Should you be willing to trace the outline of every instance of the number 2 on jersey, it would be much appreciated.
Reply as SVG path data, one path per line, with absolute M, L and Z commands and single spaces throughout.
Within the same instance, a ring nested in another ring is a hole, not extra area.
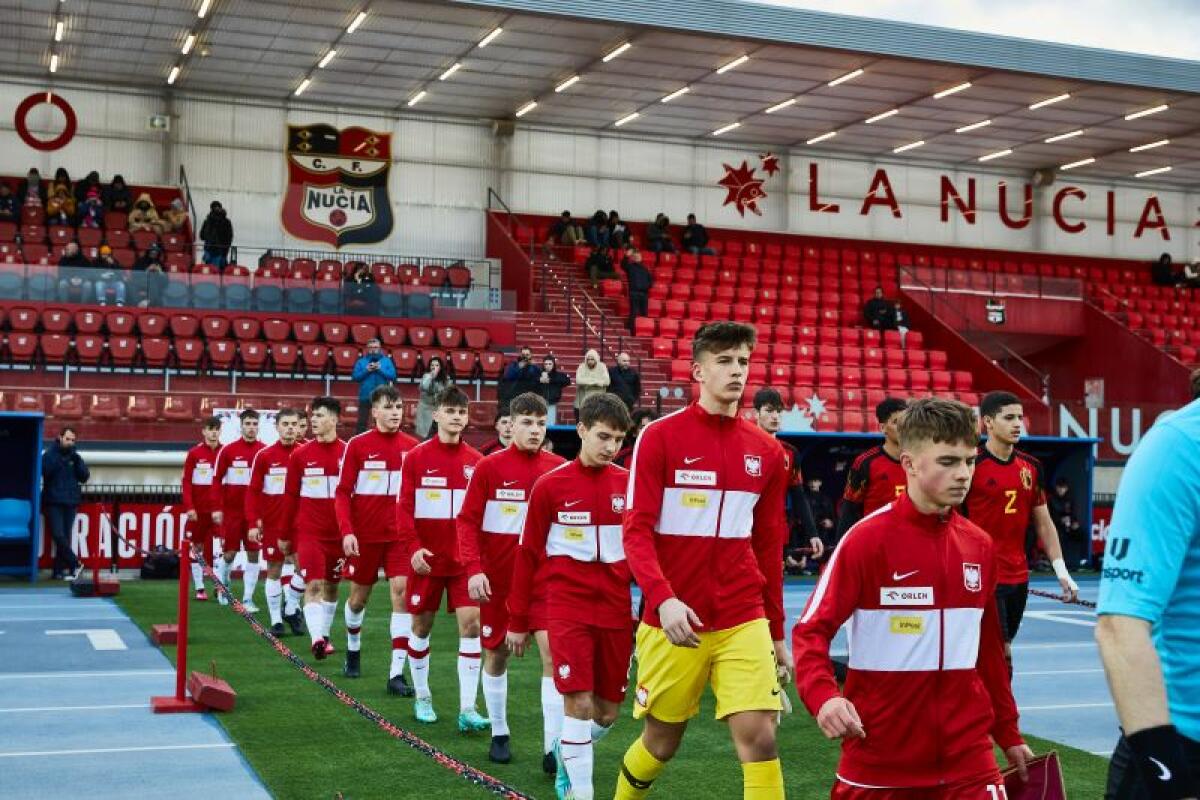
M 1010 489 L 1005 491 L 1005 496 L 1007 497 L 1007 501 L 1004 514 L 1016 514 L 1017 510 L 1016 505 L 1019 491 Z

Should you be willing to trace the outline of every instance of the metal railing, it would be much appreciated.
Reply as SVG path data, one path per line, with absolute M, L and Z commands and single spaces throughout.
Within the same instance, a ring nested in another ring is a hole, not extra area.
M 925 290 L 998 297 L 1007 296 L 1052 299 L 1082 300 L 1084 296 L 1084 282 L 1077 278 L 1063 278 L 1059 277 L 945 268 L 903 264 L 897 266 L 902 275 L 908 275 Z

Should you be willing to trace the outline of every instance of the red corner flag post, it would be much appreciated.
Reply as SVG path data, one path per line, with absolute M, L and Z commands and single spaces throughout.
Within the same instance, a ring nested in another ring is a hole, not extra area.
M 186 696 L 186 690 L 189 599 L 191 550 L 191 541 L 184 538 L 181 542 L 180 553 L 178 603 L 178 624 L 175 692 L 173 696 L 156 696 L 151 698 L 151 706 L 154 713 L 201 712 L 207 710 Z

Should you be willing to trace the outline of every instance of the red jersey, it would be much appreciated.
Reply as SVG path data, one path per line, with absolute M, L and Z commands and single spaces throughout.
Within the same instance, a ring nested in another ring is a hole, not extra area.
M 395 541 L 400 537 L 397 526 L 396 504 L 404 455 L 419 443 L 416 439 L 402 432 L 386 433 L 373 429 L 353 437 L 347 442 L 342 462 L 335 500 L 337 519 L 342 536 L 354 533 L 361 542 Z
M 776 439 L 783 449 L 784 457 L 784 464 L 787 475 L 787 485 L 789 488 L 794 487 L 800 487 L 803 483 L 803 477 L 799 465 L 799 454 L 795 447 L 789 443 Z
M 828 700 L 840 694 L 829 660 L 829 644 L 842 624 L 847 623 L 850 642 L 848 673 L 843 693 L 860 715 L 867 738 L 844 739 L 837 775 L 847 782 L 878 787 L 912 788 L 948 784 L 996 770 L 990 736 L 1004 749 L 1022 743 L 993 595 L 996 581 L 992 541 L 982 530 L 953 510 L 945 516 L 920 514 L 906 494 L 853 526 L 836 549 L 792 633 L 798 692 L 814 717 Z
M 906 491 L 907 483 L 907 476 L 899 461 L 893 458 L 879 445 L 860 454 L 853 463 L 848 474 L 843 499 L 848 502 L 862 505 L 862 514 L 867 515 L 891 502 Z
M 490 455 L 504 450 L 508 447 L 497 438 L 491 440 L 483 445 L 478 451 L 484 456 Z
M 696 404 L 650 423 L 639 436 L 632 459 L 624 531 L 624 546 L 634 576 L 646 598 L 643 622 L 660 628 L 657 610 L 665 600 L 676 597 L 693 609 L 703 623 L 702 632 L 725 629 L 766 616 L 775 640 L 783 639 L 782 552 L 789 533 L 783 511 L 788 478 L 782 446 L 772 437 L 741 418 L 712 415 Z
M 220 509 L 229 517 L 237 519 L 244 517 L 246 494 L 250 483 L 252 464 L 255 457 L 265 446 L 260 440 L 249 444 L 242 437 L 222 447 L 218 455 L 214 477 L 214 491 L 217 496 Z
M 1042 466 L 1038 460 L 1015 449 L 1009 461 L 1001 461 L 985 447 L 980 447 L 970 490 L 963 505 L 963 512 L 977 525 L 987 532 L 995 542 L 1000 584 L 1017 584 L 1027 582 L 1030 577 L 1026 553 L 1026 533 L 1031 524 L 1033 509 L 1046 503 Z
M 288 501 L 285 493 L 289 461 L 297 446 L 286 447 L 279 441 L 260 450 L 253 460 L 249 485 L 245 494 L 245 517 L 251 527 L 257 526 L 260 520 L 264 529 L 278 532 L 287 530 L 291 525 L 287 513 Z
M 213 489 L 217 458 L 220 451 L 220 447 L 210 447 L 202 442 L 189 450 L 186 454 L 181 484 L 182 494 L 182 511 L 210 512 L 220 509 Z
M 508 584 L 520 535 L 525 523 L 530 493 L 537 478 L 565 462 L 563 458 L 543 450 L 530 453 L 511 446 L 481 459 L 477 463 L 456 521 L 460 558 L 468 577 L 484 572 L 503 585 Z
M 294 449 L 288 467 L 286 486 L 288 501 L 287 518 L 293 520 L 297 539 L 307 536 L 322 540 L 340 541 L 341 537 L 337 522 L 334 500 L 342 457 L 347 444 L 340 438 L 328 443 L 314 440 Z
M 514 568 L 512 591 L 509 597 L 510 631 L 529 631 L 528 615 L 535 575 L 543 558 L 548 619 L 567 620 L 602 628 L 629 629 L 631 604 L 630 585 L 632 577 L 623 546 L 622 529 L 629 473 L 619 466 L 586 467 L 577 459 L 547 472 L 534 486 Z
M 483 456 L 467 443 L 445 444 L 435 436 L 411 449 L 404 458 L 397 511 L 398 528 L 407 560 L 420 548 L 429 549 L 433 554 L 426 559 L 434 576 L 454 576 L 462 573 L 455 519 L 464 502 L 467 486 L 473 474 L 475 465 Z

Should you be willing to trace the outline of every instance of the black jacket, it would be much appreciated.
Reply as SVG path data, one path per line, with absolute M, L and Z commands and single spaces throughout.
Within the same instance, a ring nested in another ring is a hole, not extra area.
M 648 293 L 654 284 L 653 274 L 648 270 L 643 262 L 636 262 L 626 257 L 621 263 L 621 267 L 627 276 L 629 293 Z
M 864 309 L 864 314 L 866 321 L 869 326 L 878 328 L 886 326 L 889 322 L 889 318 L 891 315 L 891 305 L 886 299 L 873 297 L 866 302 Z
M 87 482 L 90 476 L 89 470 L 83 460 L 75 449 L 66 450 L 56 441 L 44 451 L 42 458 L 43 499 L 45 503 L 71 506 L 78 505 L 82 500 L 81 484 Z
M 93 262 L 86 258 L 81 251 L 72 256 L 63 255 L 59 261 L 58 266 L 63 267 L 88 267 L 93 266 Z
M 113 211 L 127 212 L 132 208 L 133 200 L 131 192 L 128 186 L 122 182 L 119 186 L 115 182 L 106 188 L 103 194 L 104 205 L 106 210 Z
M 218 248 L 227 248 L 231 246 L 233 239 L 233 231 L 232 224 L 226 214 L 218 214 L 211 212 L 206 218 L 201 228 L 200 237 L 207 247 Z
M 698 223 L 694 223 L 686 226 L 684 231 L 682 240 L 685 247 L 706 247 L 708 243 L 708 235 L 704 226 Z
M 560 402 L 564 388 L 571 383 L 568 374 L 556 369 L 548 373 L 543 370 L 542 375 L 549 375 L 549 383 L 538 382 L 537 391 L 549 405 L 553 406 Z
M 630 407 L 636 405 L 642 394 L 641 378 L 638 372 L 632 367 L 625 368 L 618 366 L 609 368 L 610 384 L 609 391 L 619 397 Z

